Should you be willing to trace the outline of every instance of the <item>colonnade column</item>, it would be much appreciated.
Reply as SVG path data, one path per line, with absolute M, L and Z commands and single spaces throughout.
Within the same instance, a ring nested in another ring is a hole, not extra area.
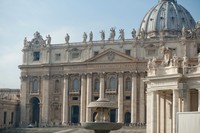
M 178 90 L 173 90 L 173 119 L 172 123 L 173 121 L 172 128 L 172 133 L 176 133 L 176 114 L 178 110 L 178 98 L 179 98 L 178 94 Z
M 68 99 L 69 101 L 68 96 L 68 75 L 65 75 L 64 77 L 64 81 L 63 96 L 63 109 L 62 122 L 63 124 L 67 124 L 69 122 L 68 115 L 69 114 L 68 109 L 68 101 L 69 103 Z
M 157 99 L 158 101 L 157 97 L 157 93 L 159 92 L 155 91 L 152 91 L 151 94 L 151 121 L 150 121 L 152 125 L 151 132 L 149 133 L 156 133 L 157 131 Z
M 145 75 L 144 71 L 143 73 L 142 71 L 140 74 L 140 89 L 139 94 L 140 92 L 139 96 L 140 94 L 139 99 L 139 111 L 140 109 L 139 114 L 140 121 L 138 122 L 144 123 L 145 121 L 145 97 L 144 99 L 145 94 L 144 85 L 144 80 L 143 82 Z
M 104 98 L 105 98 L 104 91 L 105 84 L 104 81 L 104 73 L 100 73 L 100 88 L 99 92 L 100 90 L 99 95 L 99 99 Z
M 91 111 L 91 110 L 92 109 L 88 108 L 88 106 L 92 99 L 92 74 L 88 73 L 90 74 L 87 74 L 87 99 L 86 106 L 87 104 L 86 111 L 86 122 L 90 122 L 91 120 L 91 114 L 92 116 Z
M 132 73 L 132 83 L 131 98 L 131 123 L 136 123 L 137 117 L 136 119 L 137 115 L 137 73 Z
M 119 123 L 123 123 L 124 119 L 123 121 L 123 72 L 121 72 L 120 74 L 119 72 L 118 79 L 119 83 L 118 84 L 118 121 Z
M 49 117 L 49 82 L 50 76 L 48 75 L 44 75 L 43 78 L 42 95 L 43 95 L 42 98 L 42 103 L 41 101 L 42 105 L 42 112 L 41 119 L 42 125 L 44 124 L 46 125 L 48 121 Z
M 186 95 L 184 101 L 184 112 L 189 112 L 190 110 L 190 89 L 187 89 L 186 91 Z
M 81 77 L 81 92 L 80 107 L 80 122 L 85 122 L 86 120 L 86 78 L 85 74 L 82 74 Z
M 198 112 L 200 112 L 200 87 L 198 90 Z

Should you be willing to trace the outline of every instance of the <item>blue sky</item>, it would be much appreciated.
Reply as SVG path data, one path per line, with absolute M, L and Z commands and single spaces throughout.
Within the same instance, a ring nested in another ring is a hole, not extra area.
M 94 40 L 99 40 L 100 36 L 99 31 L 104 30 L 106 34 L 106 38 L 108 38 L 109 30 L 112 27 L 116 27 L 116 30 L 123 29 L 125 30 L 125 38 L 131 38 L 131 33 L 132 28 L 138 29 L 141 21 L 146 13 L 149 9 L 157 4 L 159 0 L 0 0 L 0 88 L 20 88 L 20 71 L 18 68 L 22 61 L 22 51 L 24 37 L 27 37 L 28 40 L 31 40 L 35 31 L 39 31 L 45 40 L 46 35 L 50 34 L 52 38 L 52 43 L 58 44 L 59 43 L 64 43 L 64 38 L 67 32 L 70 36 L 70 42 L 75 42 L 82 41 L 83 32 L 90 33 L 88 32 L 93 31 L 94 36 Z M 200 20 L 200 0 L 178 0 L 178 3 L 185 7 L 192 15 L 194 17 L 195 21 Z

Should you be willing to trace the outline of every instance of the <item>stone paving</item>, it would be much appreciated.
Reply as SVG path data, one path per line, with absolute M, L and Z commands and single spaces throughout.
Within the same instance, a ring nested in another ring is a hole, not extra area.
M 51 127 L 53 128 L 21 128 L 9 129 L 1 131 L 0 132 L 3 133 L 94 133 L 94 131 L 84 129 L 80 127 L 69 127 L 57 128 Z M 122 129 L 115 131 L 110 132 L 112 133 L 145 133 L 145 128 L 136 128 L 128 127 L 123 127 Z

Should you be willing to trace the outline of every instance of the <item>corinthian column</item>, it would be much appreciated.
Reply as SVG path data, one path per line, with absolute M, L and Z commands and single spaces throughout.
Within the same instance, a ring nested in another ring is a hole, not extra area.
M 49 81 L 50 77 L 49 75 L 45 75 L 43 76 L 42 93 L 42 113 L 41 118 L 42 124 L 46 124 L 45 125 L 48 123 L 49 115 Z
M 100 88 L 99 92 L 100 90 L 99 95 L 99 99 L 104 98 L 105 97 L 104 92 L 104 86 L 105 88 L 104 79 L 104 73 L 100 73 Z
M 123 73 L 121 73 L 123 72 L 119 73 L 118 78 L 119 82 L 118 85 L 118 121 L 119 123 L 123 123 Z
M 86 79 L 85 74 L 82 74 L 81 77 L 81 98 L 80 105 L 81 103 L 80 116 L 80 122 L 85 122 L 86 120 Z
M 68 122 L 68 101 L 69 103 L 68 98 L 68 75 L 65 75 L 64 78 L 64 82 L 63 97 L 63 109 L 62 122 L 63 124 L 67 124 Z
M 136 123 L 137 117 L 136 119 L 137 115 L 137 73 L 132 73 L 132 83 L 131 98 L 131 123 Z
M 145 121 L 145 116 L 144 118 L 145 114 L 145 101 L 144 97 L 145 95 L 144 90 L 145 92 L 144 87 L 144 80 L 143 82 L 145 75 L 144 71 L 143 73 L 142 71 L 140 74 L 140 89 L 139 94 L 140 92 L 139 100 L 139 104 L 140 110 L 139 115 L 141 116 L 139 116 L 141 124 L 142 123 L 146 122 Z
M 172 133 L 176 133 L 176 114 L 178 111 L 178 98 L 179 98 L 178 94 L 178 90 L 173 90 L 173 120 L 172 118 L 173 121 L 172 130 L 173 128 Z
M 198 112 L 200 112 L 200 89 L 198 89 Z
M 87 104 L 86 111 L 86 122 L 92 121 L 91 120 L 91 110 L 92 109 L 88 108 L 89 103 L 91 102 L 92 96 L 92 81 L 91 83 L 92 79 L 92 74 L 87 74 L 87 97 L 86 101 L 87 99 L 86 106 Z

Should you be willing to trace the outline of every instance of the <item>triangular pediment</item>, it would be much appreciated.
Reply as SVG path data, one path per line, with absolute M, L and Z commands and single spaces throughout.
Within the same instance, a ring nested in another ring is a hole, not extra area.
M 128 62 L 132 61 L 133 62 L 137 60 L 133 57 L 127 55 L 116 50 L 112 49 L 108 49 L 91 58 L 85 61 L 86 62 L 100 62 L 98 63 L 104 62 L 102 63 L 109 62 Z

